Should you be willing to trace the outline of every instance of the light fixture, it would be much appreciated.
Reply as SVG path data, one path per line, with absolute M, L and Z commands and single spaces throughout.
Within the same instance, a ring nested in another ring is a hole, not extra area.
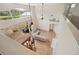
M 31 11 L 31 7 L 29 2 L 29 6 L 30 18 L 31 22 L 32 20 Z
M 43 10 L 44 6 L 44 3 L 42 3 L 42 11 L 41 20 L 45 19 L 44 18 Z

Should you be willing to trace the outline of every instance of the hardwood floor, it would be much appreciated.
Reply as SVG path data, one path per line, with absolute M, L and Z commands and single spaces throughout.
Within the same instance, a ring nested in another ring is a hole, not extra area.
M 48 40 L 47 42 L 43 42 L 36 40 L 35 39 L 36 48 L 38 49 L 35 51 L 41 55 L 51 55 L 53 50 L 51 47 L 51 45 L 52 39 L 54 35 L 53 36 L 54 33 L 53 32 L 49 32 L 43 31 L 41 30 L 42 35 L 46 36 Z
M 55 33 L 54 32 L 50 32 L 42 30 L 39 31 L 41 31 L 41 35 L 45 36 L 46 37 L 48 41 L 46 42 L 42 42 L 38 40 L 35 40 L 36 52 L 37 53 L 40 55 L 51 55 L 53 50 L 51 47 L 52 40 L 55 36 Z M 26 35 L 22 34 L 24 35 L 22 35 L 18 33 L 17 34 L 9 35 L 13 37 L 10 37 L 14 39 L 21 37 L 22 36 L 26 37 Z M 16 41 L 18 41 L 17 39 Z M 20 39 L 20 41 L 21 41 L 21 40 Z M 23 40 L 22 39 L 22 41 L 23 41 Z

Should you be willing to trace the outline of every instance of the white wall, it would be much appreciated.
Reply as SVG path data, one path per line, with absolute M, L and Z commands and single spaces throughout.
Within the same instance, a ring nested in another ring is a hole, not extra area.
M 35 26 L 38 27 L 38 23 L 36 15 L 37 16 L 36 14 L 35 7 L 34 5 L 32 8 L 31 6 L 32 16 L 32 20 Z
M 79 47 L 76 40 L 75 39 L 75 38 L 72 33 L 68 26 L 66 21 L 62 15 L 60 19 L 61 20 L 59 24 L 54 28 L 54 30 L 56 33 L 56 37 L 53 39 L 52 44 L 53 50 L 53 54 L 59 55 L 58 54 L 62 55 L 63 54 L 70 55 L 75 54 L 79 54 Z
M 45 3 L 43 7 L 44 7 L 43 11 L 44 9 L 44 20 L 40 20 L 40 19 L 42 12 L 42 6 L 40 5 L 35 6 L 36 8 L 36 12 L 38 23 L 41 29 L 43 29 L 49 31 L 49 20 L 51 17 L 51 15 L 52 13 L 57 20 L 60 18 L 60 14 L 62 14 L 63 13 L 65 8 L 64 5 L 65 4 L 57 4 L 51 3 L 49 4 L 48 2 L 46 5 Z
M 15 3 L 0 3 L 0 11 L 4 11 L 13 9 L 18 8 L 22 8 L 27 10 L 28 12 L 29 8 L 28 5 L 26 5 Z

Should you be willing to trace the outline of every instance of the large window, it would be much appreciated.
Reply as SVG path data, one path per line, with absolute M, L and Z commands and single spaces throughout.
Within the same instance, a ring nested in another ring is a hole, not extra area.
M 13 9 L 9 12 L 11 12 L 12 18 L 19 18 L 20 16 L 20 12 L 17 10 Z
M 12 17 L 10 15 L 8 11 L 0 11 L 0 20 L 12 19 Z
M 8 20 L 11 19 L 9 20 L 22 17 L 30 16 L 31 14 L 31 12 L 24 10 L 26 9 L 18 8 L 14 8 L 16 9 L 12 9 L 8 11 L 0 11 L 0 20 Z

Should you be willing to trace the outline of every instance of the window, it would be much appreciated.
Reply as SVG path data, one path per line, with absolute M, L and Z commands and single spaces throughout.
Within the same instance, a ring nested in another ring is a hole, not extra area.
M 22 17 L 26 16 L 30 16 L 31 14 L 31 12 L 27 11 L 22 11 L 24 12 L 20 11 L 20 16 Z
M 19 18 L 20 16 L 20 14 L 18 10 L 13 9 L 10 11 L 12 15 L 12 18 Z
M 9 20 L 22 17 L 30 16 L 31 14 L 31 12 L 27 11 L 25 10 L 27 9 L 18 8 L 14 8 L 16 9 L 12 9 L 8 11 L 0 11 L 0 20 L 7 20 L 11 19 Z
M 12 19 L 8 11 L 0 11 L 0 20 Z
M 31 12 L 24 10 L 26 9 L 18 8 L 14 8 L 19 11 L 20 15 L 20 17 L 29 16 L 31 15 Z

